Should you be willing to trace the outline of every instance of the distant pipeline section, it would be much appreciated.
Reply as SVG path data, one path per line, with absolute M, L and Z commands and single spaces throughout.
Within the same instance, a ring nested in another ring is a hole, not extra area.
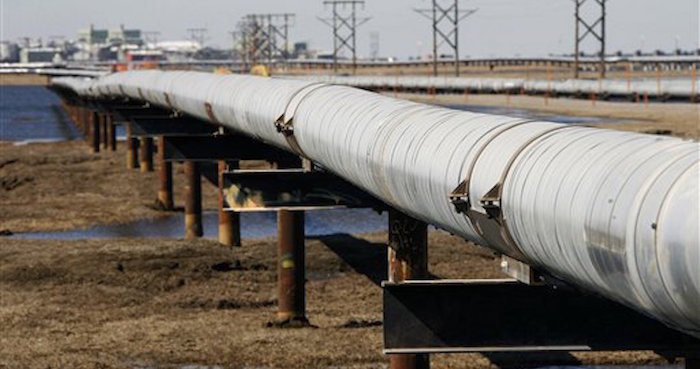
M 593 80 L 582 79 L 544 80 L 517 78 L 483 78 L 408 76 L 351 76 L 311 75 L 300 77 L 292 77 L 311 81 L 350 86 L 375 91 L 394 91 L 424 93 L 433 93 L 512 94 L 543 95 L 553 97 L 568 97 L 588 99 L 592 96 L 598 99 L 606 99 L 636 101 L 647 100 L 664 101 L 700 102 L 700 78 L 629 79 L 615 79 Z
M 96 103 L 106 100 L 131 99 L 184 113 L 228 128 L 309 159 L 409 215 L 548 272 L 565 281 L 623 303 L 680 330 L 700 338 L 700 258 L 699 211 L 700 145 L 696 141 L 509 117 L 471 113 L 395 99 L 359 89 L 311 81 L 188 72 L 133 71 L 108 75 L 99 79 L 55 78 L 52 86 L 58 92 Z

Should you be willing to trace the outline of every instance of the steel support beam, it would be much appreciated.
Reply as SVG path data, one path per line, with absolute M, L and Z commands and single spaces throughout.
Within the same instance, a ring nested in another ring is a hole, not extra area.
M 409 280 L 418 280 L 428 278 L 427 224 L 390 208 L 389 213 L 388 268 L 388 280 L 392 283 L 399 283 Z M 429 355 L 423 354 L 410 354 L 389 354 L 390 369 L 426 369 L 430 367 Z
M 132 126 L 132 132 L 134 135 L 155 137 L 166 136 L 185 136 L 214 135 L 219 129 L 219 127 L 190 117 L 153 115 L 154 116 L 142 115 L 130 117 L 130 122 Z
M 145 136 L 140 138 L 139 153 L 139 164 L 140 172 L 144 173 L 147 172 L 151 172 L 154 170 L 153 161 L 153 138 Z
M 298 157 L 280 149 L 254 140 L 244 136 L 236 135 L 217 135 L 199 136 L 167 136 L 166 160 L 177 161 L 187 160 L 192 161 L 212 161 L 225 160 L 229 161 L 246 160 L 264 160 L 281 163 L 298 163 Z
M 674 330 L 637 312 L 611 301 L 564 286 L 540 285 L 536 286 L 523 284 L 514 280 L 486 280 L 436 281 L 412 281 L 405 283 L 385 283 L 384 288 L 384 309 L 385 353 L 489 352 L 588 351 L 652 350 L 666 357 L 694 356 L 700 353 L 700 340 Z
M 200 163 L 192 161 L 185 161 L 185 175 L 186 179 L 185 192 L 185 240 L 193 240 L 203 236 L 202 215 L 201 180 Z
M 304 219 L 305 213 L 301 211 L 280 210 L 277 217 L 278 225 L 278 308 L 277 317 L 280 322 L 306 321 L 305 312 L 305 268 Z
M 225 188 L 225 181 L 224 174 L 229 171 L 229 167 L 233 166 L 237 167 L 237 165 L 230 164 L 223 160 L 219 160 L 218 163 L 218 208 L 219 230 L 219 243 L 228 246 L 241 246 L 240 221 L 240 215 L 238 212 L 226 211 L 226 202 L 224 190 Z
M 228 190 L 227 202 L 230 209 L 238 211 L 267 211 L 283 209 L 290 210 L 313 210 L 346 207 L 383 209 L 385 205 L 370 195 L 344 180 L 330 173 L 321 171 L 311 171 L 300 168 L 292 169 L 248 170 L 232 170 L 227 172 L 224 178 L 225 186 Z
M 158 138 L 157 154 L 158 162 L 158 166 L 159 188 L 157 198 L 158 206 L 164 210 L 174 210 L 173 190 L 173 186 L 172 163 L 166 160 L 165 159 L 165 154 L 166 138 L 162 136 Z

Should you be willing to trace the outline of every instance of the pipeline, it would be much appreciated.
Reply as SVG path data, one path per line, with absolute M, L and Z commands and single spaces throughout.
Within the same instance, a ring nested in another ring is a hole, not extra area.
M 450 77 L 406 76 L 347 76 L 314 75 L 310 76 L 289 76 L 289 78 L 295 78 L 319 82 L 330 83 L 368 89 L 390 90 L 395 87 L 404 90 L 417 90 L 426 91 L 432 89 L 439 91 L 457 92 L 470 91 L 477 93 L 511 93 L 550 94 L 568 96 L 590 96 L 591 94 L 616 97 L 647 96 L 656 99 L 690 99 L 700 95 L 695 86 L 699 85 L 700 79 L 695 79 L 696 83 L 690 78 L 657 79 L 649 78 L 628 80 L 624 79 L 587 80 L 581 79 L 545 80 L 514 78 L 484 78 Z
M 407 214 L 455 234 L 542 269 L 563 280 L 630 306 L 675 328 L 700 337 L 700 261 L 699 208 L 700 144 L 682 139 L 466 112 L 399 100 L 358 89 L 309 81 L 189 72 L 138 71 L 113 74 L 96 80 L 56 78 L 53 86 L 73 91 L 86 99 L 131 98 L 178 111 L 218 124 L 310 159 Z

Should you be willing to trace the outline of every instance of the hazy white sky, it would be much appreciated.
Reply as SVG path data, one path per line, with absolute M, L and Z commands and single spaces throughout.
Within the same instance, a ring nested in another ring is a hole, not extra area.
M 92 23 L 97 27 L 115 28 L 123 23 L 128 27 L 161 32 L 160 40 L 186 39 L 186 29 L 192 27 L 208 27 L 210 45 L 230 47 L 230 37 L 228 33 L 242 16 L 248 13 L 287 12 L 297 13 L 296 25 L 291 30 L 291 40 L 309 41 L 312 48 L 329 50 L 332 46 L 331 30 L 315 18 L 329 13 L 320 0 L 6 0 L 0 0 L 0 39 L 15 39 L 23 36 L 48 38 L 53 35 L 63 35 L 74 39 L 78 30 Z M 573 0 L 466 0 L 461 3 L 464 8 L 479 8 L 479 12 L 466 21 L 460 31 L 461 56 L 483 57 L 494 56 L 539 56 L 551 53 L 571 53 L 573 48 Z M 633 51 L 642 47 L 646 50 L 672 50 L 677 42 L 681 48 L 698 48 L 700 35 L 698 26 L 700 15 L 699 0 L 608 0 L 608 50 Z M 372 17 L 371 21 L 361 27 L 358 33 L 358 52 L 363 55 L 369 54 L 370 32 L 380 32 L 380 55 L 401 57 L 429 53 L 431 45 L 430 22 L 413 12 L 413 7 L 428 7 L 431 0 L 366 0 L 364 13 Z M 592 44 L 583 51 L 595 52 Z M 595 2 L 590 0 L 588 5 L 592 8 Z

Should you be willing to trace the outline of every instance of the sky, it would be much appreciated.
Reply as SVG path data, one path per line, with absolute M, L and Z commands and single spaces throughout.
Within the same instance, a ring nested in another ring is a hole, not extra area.
M 250 13 L 288 12 L 297 14 L 294 27 L 290 29 L 290 41 L 308 41 L 311 48 L 331 51 L 332 45 L 332 30 L 316 18 L 330 15 L 330 8 L 325 8 L 321 0 L 21 0 L 0 0 L 0 39 L 11 40 L 26 36 L 47 38 L 57 35 L 75 38 L 78 30 L 92 23 L 97 28 L 117 28 L 122 23 L 128 28 L 139 28 L 145 31 L 161 31 L 160 40 L 187 40 L 187 28 L 208 27 L 208 46 L 231 47 L 230 33 L 241 16 Z M 477 12 L 465 20 L 460 29 L 460 53 L 461 57 L 533 56 L 572 53 L 574 40 L 574 0 L 465 0 L 460 2 L 462 8 L 478 8 Z M 685 49 L 700 48 L 700 13 L 699 0 L 607 0 L 607 47 L 608 51 L 663 50 L 672 51 L 676 45 Z M 361 15 L 371 16 L 371 20 L 359 28 L 357 35 L 358 55 L 369 56 L 371 33 L 379 32 L 379 52 L 381 56 L 391 56 L 405 59 L 410 56 L 425 55 L 431 52 L 432 36 L 430 21 L 414 12 L 414 8 L 430 7 L 431 0 L 367 0 Z M 596 9 L 594 0 L 587 0 L 584 16 L 595 18 Z M 598 46 L 589 39 L 582 51 L 596 52 Z

